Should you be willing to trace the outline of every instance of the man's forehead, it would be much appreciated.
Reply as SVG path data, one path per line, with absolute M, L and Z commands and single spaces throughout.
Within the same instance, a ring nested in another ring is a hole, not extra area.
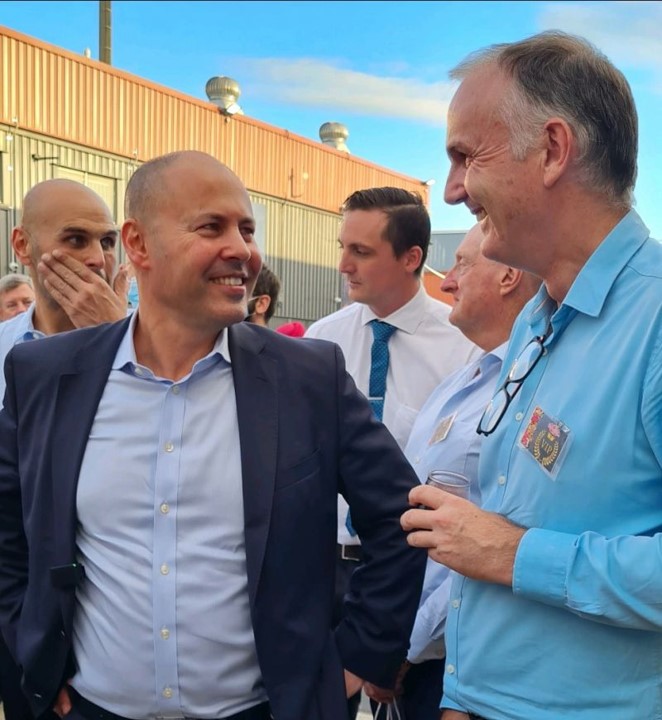
M 58 231 L 70 228 L 86 229 L 92 231 L 107 230 L 112 231 L 116 230 L 116 226 L 108 210 L 103 204 L 79 199 L 69 198 L 59 204 L 43 205 L 35 215 L 32 222 L 36 225 Z
M 61 233 L 89 233 L 94 234 L 99 233 L 119 235 L 119 228 L 111 219 L 104 217 L 80 217 L 78 216 L 62 220 L 64 221 L 58 225 L 58 231 Z

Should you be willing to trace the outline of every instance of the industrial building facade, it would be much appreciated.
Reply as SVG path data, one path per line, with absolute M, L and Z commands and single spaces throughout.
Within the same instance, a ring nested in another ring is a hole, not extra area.
M 341 202 L 356 189 L 391 185 L 420 193 L 427 204 L 429 188 L 422 182 L 242 115 L 226 116 L 214 105 L 152 83 L 107 65 L 69 52 L 0 26 L 0 275 L 9 271 L 14 261 L 10 240 L 11 228 L 19 221 L 22 198 L 35 183 L 55 177 L 71 178 L 90 186 L 105 199 L 119 224 L 123 219 L 123 199 L 127 182 L 140 163 L 168 152 L 186 149 L 208 152 L 229 166 L 247 185 L 258 224 L 258 240 L 266 260 L 281 280 L 283 287 L 276 320 L 296 319 L 308 323 L 339 308 L 343 287 L 337 270 L 339 213 Z

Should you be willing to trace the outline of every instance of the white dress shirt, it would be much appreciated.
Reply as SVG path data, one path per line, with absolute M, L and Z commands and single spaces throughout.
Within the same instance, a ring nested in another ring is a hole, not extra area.
M 429 297 L 422 286 L 417 294 L 406 304 L 388 316 L 379 319 L 398 328 L 389 341 L 389 365 L 387 377 L 383 421 L 400 446 L 404 448 L 419 410 L 434 388 L 446 377 L 479 355 L 481 351 L 447 320 L 451 309 L 446 304 Z M 368 395 L 373 335 L 370 322 L 378 317 L 366 304 L 354 303 L 314 323 L 306 333 L 306 337 L 325 339 L 337 343 L 343 351 L 347 368 L 361 392 Z M 343 544 L 359 544 L 358 538 L 350 535 L 344 524 L 348 507 L 343 498 L 339 497 L 338 508 L 338 543 Z

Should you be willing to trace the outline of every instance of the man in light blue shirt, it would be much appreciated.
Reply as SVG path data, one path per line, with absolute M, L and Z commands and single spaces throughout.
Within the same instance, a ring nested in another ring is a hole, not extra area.
M 448 320 L 484 352 L 481 356 L 440 383 L 423 406 L 414 424 L 405 453 L 423 484 L 432 470 L 448 470 L 470 478 L 472 502 L 480 503 L 477 479 L 481 436 L 476 433 L 477 423 L 492 395 L 515 318 L 540 285 L 540 280 L 526 272 L 488 260 L 480 251 L 483 235 L 477 224 L 466 235 L 457 250 L 455 263 L 442 282 L 442 290 L 451 294 L 455 300 Z M 420 606 L 416 618 L 407 659 L 401 670 L 401 693 L 397 700 L 402 715 L 409 720 L 438 720 L 442 693 L 443 659 L 445 655 L 444 634 L 450 586 L 448 568 L 428 559 Z
M 516 321 L 498 389 L 479 425 L 485 437 L 479 471 L 483 510 L 429 487 L 415 488 L 409 500 L 436 508 L 431 512 L 411 510 L 401 519 L 412 545 L 428 547 L 431 557 L 465 575 L 453 584 L 447 629 L 444 720 L 481 717 L 491 720 L 616 720 L 661 717 L 662 678 L 659 661 L 662 642 L 662 249 L 630 206 L 636 173 L 637 121 L 632 93 L 623 75 L 585 40 L 554 32 L 477 53 L 453 72 L 461 84 L 450 106 L 447 143 L 451 164 L 445 200 L 465 203 L 482 221 L 485 255 L 539 273 L 545 284 Z
M 50 707 L 73 720 L 188 718 L 208 720 L 341 720 L 347 713 L 346 696 L 356 693 L 365 679 L 381 687 L 392 686 L 406 651 L 421 590 L 426 554 L 409 546 L 398 522 L 417 479 L 401 451 L 347 374 L 339 347 L 319 340 L 294 340 L 243 321 L 261 263 L 249 193 L 234 173 L 208 154 L 190 151 L 169 154 L 141 165 L 128 184 L 122 241 L 138 277 L 141 304 L 129 319 L 14 346 L 4 363 L 7 383 L 0 430 L 0 626 L 23 672 L 23 686 L 37 715 Z M 352 580 L 344 619 L 335 629 L 332 623 L 337 493 L 346 496 L 366 549 L 366 561 Z

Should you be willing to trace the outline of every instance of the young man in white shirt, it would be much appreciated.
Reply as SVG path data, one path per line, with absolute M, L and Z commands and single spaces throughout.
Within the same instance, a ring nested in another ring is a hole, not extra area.
M 479 351 L 448 319 L 450 307 L 428 296 L 420 281 L 430 241 L 430 217 L 420 196 L 400 188 L 386 187 L 361 190 L 349 196 L 343 204 L 343 217 L 339 238 L 341 253 L 339 269 L 346 279 L 349 298 L 352 304 L 316 322 L 308 330 L 305 336 L 335 341 L 342 349 L 348 370 L 360 390 L 372 400 L 375 413 L 391 432 L 401 447 L 405 446 L 418 411 L 430 393 L 443 379 L 478 355 Z M 336 609 L 340 613 L 351 575 L 362 560 L 359 538 L 353 531 L 344 500 L 339 496 L 338 517 L 338 555 L 336 589 Z M 373 343 L 373 321 L 380 321 L 396 328 L 388 341 L 388 367 L 383 397 L 374 397 L 371 391 L 371 354 Z M 358 697 L 352 703 L 358 708 Z

